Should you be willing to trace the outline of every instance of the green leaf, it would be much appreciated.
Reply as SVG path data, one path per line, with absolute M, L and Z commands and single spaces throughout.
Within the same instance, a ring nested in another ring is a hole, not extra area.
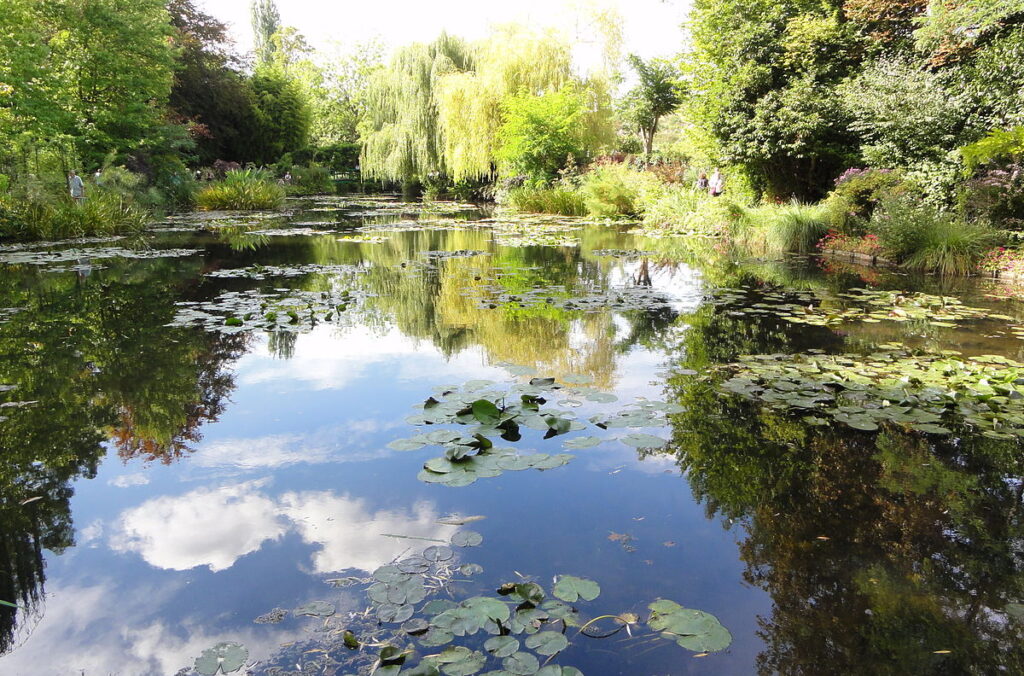
M 248 658 L 248 651 L 243 645 L 235 642 L 221 642 L 203 651 L 200 657 L 196 658 L 194 666 L 195 670 L 203 676 L 214 676 L 219 672 L 225 674 L 230 674 L 240 669 Z
M 568 575 L 564 575 L 559 578 L 554 587 L 553 592 L 556 597 L 564 601 L 572 603 L 581 598 L 587 601 L 591 601 L 597 598 L 601 592 L 598 583 L 588 579 Z
M 496 636 L 487 640 L 484 644 L 484 649 L 488 652 L 499 658 L 507 657 L 513 654 L 519 650 L 520 642 L 516 639 L 510 636 Z
M 472 547 L 479 546 L 483 541 L 483 537 L 480 533 L 470 530 L 461 530 L 452 535 L 451 544 L 458 547 Z
M 523 652 L 517 652 L 505 658 L 502 663 L 503 668 L 510 673 L 519 676 L 530 676 L 534 674 L 539 670 L 540 664 L 536 657 L 531 654 Z
M 575 450 L 580 450 L 590 448 L 598 445 L 604 441 L 600 438 L 592 436 L 583 436 L 570 439 L 563 442 L 563 446 L 568 449 Z
M 543 631 L 528 637 L 525 641 L 525 645 L 539 654 L 548 656 L 557 654 L 566 648 L 570 644 L 562 633 L 554 631 Z
M 293 610 L 293 615 L 303 615 L 321 617 L 328 617 L 335 614 L 335 606 L 329 602 L 321 601 L 313 601 L 297 608 Z
M 500 410 L 493 402 L 483 399 L 472 402 L 472 413 L 475 419 L 483 424 L 490 425 L 496 424 L 500 421 L 501 415 Z
M 648 434 L 640 433 L 630 433 L 620 438 L 620 441 L 630 446 L 641 449 L 656 449 L 664 447 L 669 442 L 662 438 Z
M 650 604 L 653 612 L 648 624 L 652 629 L 672 636 L 680 646 L 698 652 L 712 652 L 722 650 L 729 646 L 732 641 L 731 635 L 714 615 L 698 610 L 679 607 L 669 601 L 658 601 L 657 608 L 670 609 L 666 612 L 655 610 L 656 604 Z

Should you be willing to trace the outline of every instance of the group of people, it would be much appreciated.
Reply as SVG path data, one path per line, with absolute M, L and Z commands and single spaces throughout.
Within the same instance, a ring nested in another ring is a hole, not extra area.
M 708 176 L 706 172 L 701 172 L 695 186 L 697 190 L 706 191 L 712 196 L 716 197 L 722 194 L 724 190 L 724 178 L 718 168 L 715 168 L 710 178 Z

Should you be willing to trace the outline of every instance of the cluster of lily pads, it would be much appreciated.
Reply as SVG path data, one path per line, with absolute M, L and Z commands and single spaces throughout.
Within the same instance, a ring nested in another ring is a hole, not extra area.
M 207 272 L 204 276 L 212 278 L 240 278 L 258 280 L 264 280 L 268 278 L 277 278 L 296 277 L 314 274 L 346 275 L 350 276 L 364 273 L 366 269 L 354 265 L 338 264 L 305 264 L 282 266 L 256 264 L 251 266 L 239 268 L 226 268 Z
M 649 604 L 646 619 L 634 613 L 587 614 L 584 606 L 600 597 L 601 587 L 595 580 L 571 575 L 557 575 L 550 590 L 526 575 L 500 585 L 493 594 L 469 596 L 459 592 L 470 576 L 484 572 L 478 564 L 459 562 L 454 549 L 479 546 L 484 536 L 471 530 L 458 530 L 447 543 L 433 544 L 419 552 L 375 569 L 369 578 L 352 577 L 328 580 L 335 587 L 364 586 L 369 603 L 363 611 L 338 615 L 334 603 L 317 600 L 294 609 L 292 615 L 319 618 L 318 639 L 290 644 L 264 664 L 250 666 L 249 673 L 268 676 L 288 676 L 309 673 L 342 673 L 380 676 L 471 676 L 496 666 L 484 676 L 583 676 L 578 668 L 553 663 L 558 656 L 583 639 L 604 639 L 624 633 L 635 641 L 663 640 L 702 655 L 727 649 L 733 637 L 714 615 L 661 598 Z M 249 657 L 245 647 L 236 643 L 220 643 L 204 652 L 195 662 L 195 671 L 204 676 L 238 672 Z M 283 621 L 290 612 L 276 608 L 256 619 L 259 624 Z M 438 598 L 443 591 L 450 598 Z
M 184 257 L 203 252 L 196 249 L 131 249 L 119 247 L 92 247 L 83 249 L 73 248 L 69 249 L 40 251 L 36 250 L 23 250 L 0 253 L 0 264 L 47 266 L 64 263 L 118 258 L 129 259 L 142 259 Z
M 592 255 L 598 257 L 607 257 L 627 259 L 632 259 L 653 256 L 657 255 L 657 252 L 649 251 L 645 251 L 634 249 L 625 250 L 617 249 L 602 249 L 590 251 Z
M 629 285 L 605 289 L 588 289 L 571 291 L 563 286 L 556 285 L 531 289 L 523 292 L 511 292 L 497 284 L 490 284 L 473 289 L 480 294 L 478 301 L 480 308 L 494 309 L 501 306 L 519 308 L 546 306 L 569 310 L 587 312 L 596 312 L 608 309 L 621 310 L 649 310 L 673 307 L 673 298 L 650 287 Z
M 214 301 L 184 301 L 178 303 L 179 309 L 174 319 L 167 326 L 177 327 L 200 326 L 209 331 L 232 333 L 256 330 L 287 331 L 293 332 L 306 331 L 321 323 L 338 322 L 363 300 L 362 292 L 345 289 L 338 291 L 310 291 L 287 289 L 276 289 L 271 291 L 248 290 L 223 292 Z
M 965 305 L 957 298 L 919 293 L 858 288 L 835 294 L 806 291 L 760 291 L 749 288 L 723 288 L 716 291 L 714 303 L 726 306 L 739 305 L 726 313 L 735 316 L 755 315 L 776 316 L 789 323 L 819 326 L 834 326 L 849 322 L 877 323 L 884 321 L 906 322 L 911 321 L 923 321 L 938 327 L 952 327 L 961 322 L 986 318 L 1012 320 L 1010 316 L 995 314 L 985 309 Z
M 584 402 L 607 404 L 618 400 L 615 396 L 588 386 L 589 378 L 582 376 L 567 376 L 560 385 L 555 378 L 533 377 L 526 383 L 497 388 L 493 381 L 483 380 L 470 381 L 460 388 L 444 386 L 420 406 L 421 412 L 406 419 L 410 424 L 439 428 L 390 442 L 387 447 L 399 451 L 415 451 L 428 446 L 442 446 L 444 454 L 426 461 L 418 475 L 421 481 L 455 487 L 467 486 L 482 478 L 494 478 L 507 471 L 548 470 L 563 466 L 574 458 L 568 453 L 519 453 L 515 448 L 495 445 L 498 439 L 511 443 L 521 442 L 526 429 L 542 432 L 545 440 L 588 428 L 570 409 L 581 407 Z M 594 414 L 589 423 L 600 428 L 647 428 L 665 425 L 664 415 L 683 411 L 681 407 L 669 403 L 643 400 L 612 414 Z M 618 439 L 636 448 L 660 448 L 667 443 L 665 439 L 646 433 L 632 432 Z M 568 438 L 562 445 L 566 450 L 581 450 L 601 444 L 605 439 L 593 436 Z M 444 425 L 459 426 L 453 429 Z
M 891 343 L 868 355 L 848 354 L 831 355 L 818 353 L 743 356 L 737 363 L 723 367 L 734 375 L 720 384 L 722 390 L 762 402 L 773 408 L 800 413 L 809 424 L 826 424 L 833 420 L 864 431 L 877 430 L 881 424 L 895 424 L 924 433 L 944 435 L 952 433 L 947 424 L 962 423 L 970 430 L 996 439 L 1011 439 L 1024 436 L 1024 364 L 994 355 L 966 357 L 955 351 L 945 351 L 938 354 L 916 353 Z

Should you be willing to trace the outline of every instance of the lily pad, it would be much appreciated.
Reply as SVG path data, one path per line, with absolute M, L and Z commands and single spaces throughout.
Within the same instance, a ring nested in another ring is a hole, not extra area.
M 620 441 L 630 446 L 641 449 L 656 449 L 664 447 L 668 442 L 664 439 L 653 435 L 641 433 L 630 433 L 620 438 Z
M 496 657 L 501 658 L 507 657 L 519 651 L 520 642 L 512 636 L 496 636 L 487 640 L 484 644 L 484 649 Z
M 587 601 L 591 601 L 597 598 L 600 593 L 600 586 L 594 581 L 569 575 L 563 575 L 558 580 L 553 589 L 553 593 L 557 598 L 570 603 L 576 602 L 581 598 Z
M 329 617 L 335 614 L 335 606 L 331 603 L 323 601 L 313 601 L 297 608 L 292 611 L 294 615 L 302 615 L 320 617 Z
M 242 644 L 234 642 L 221 642 L 203 651 L 200 657 L 196 658 L 194 666 L 195 670 L 203 676 L 214 676 L 219 673 L 229 674 L 239 670 L 245 663 L 248 658 L 248 651 Z
M 562 633 L 554 631 L 543 631 L 528 637 L 525 641 L 525 645 L 539 654 L 548 656 L 557 654 L 565 649 L 570 644 Z
M 502 663 L 502 666 L 505 671 L 518 676 L 530 676 L 537 673 L 540 667 L 539 661 L 534 655 L 524 652 L 517 652 L 505 658 Z
M 483 536 L 477 532 L 469 530 L 462 530 L 455 533 L 451 539 L 451 545 L 459 547 L 475 547 L 480 545 L 483 541 Z

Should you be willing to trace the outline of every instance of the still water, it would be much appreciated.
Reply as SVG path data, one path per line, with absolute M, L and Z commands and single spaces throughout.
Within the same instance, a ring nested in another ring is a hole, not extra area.
M 1015 436 L 962 411 L 937 419 L 911 409 L 879 419 L 873 402 L 820 417 L 808 383 L 771 389 L 722 389 L 746 355 L 866 356 L 881 348 L 1022 358 L 1022 306 L 1003 288 L 975 283 L 939 283 L 814 261 L 732 263 L 679 250 L 678 244 L 631 235 L 627 226 L 495 214 L 464 204 L 404 204 L 388 197 L 293 200 L 286 215 L 192 215 L 166 221 L 141 238 L 0 248 L 0 599 L 18 606 L 0 605 L 0 674 L 13 675 L 189 675 L 204 651 L 227 641 L 245 646 L 245 674 L 367 674 L 384 644 L 411 649 L 402 674 L 450 645 L 468 646 L 487 663 L 449 662 L 444 673 L 535 673 L 546 660 L 590 675 L 1022 673 L 1023 583 L 1022 456 Z M 541 619 L 517 637 L 538 657 L 506 658 L 482 647 L 495 624 L 431 647 L 400 628 L 404 611 L 432 621 L 421 604 L 368 599 L 371 573 L 397 560 L 424 567 L 424 602 L 491 597 L 513 608 L 519 597 L 494 595 L 501 584 L 536 582 L 553 614 L 568 575 L 598 583 L 600 594 L 569 603 L 570 620 Z M 726 648 L 688 649 L 646 625 L 658 598 L 711 614 L 729 633 Z M 487 472 L 436 472 L 446 447 L 417 436 L 440 430 L 486 437 L 496 448 L 461 446 L 482 456 L 505 453 Z M 498 428 L 477 400 L 524 407 L 521 429 Z M 900 309 L 923 292 L 964 301 L 957 311 Z M 539 629 L 565 635 L 548 647 L 527 640 Z M 991 407 L 1010 406 L 1019 395 L 999 391 Z M 361 644 L 357 651 L 344 648 L 345 629 Z

